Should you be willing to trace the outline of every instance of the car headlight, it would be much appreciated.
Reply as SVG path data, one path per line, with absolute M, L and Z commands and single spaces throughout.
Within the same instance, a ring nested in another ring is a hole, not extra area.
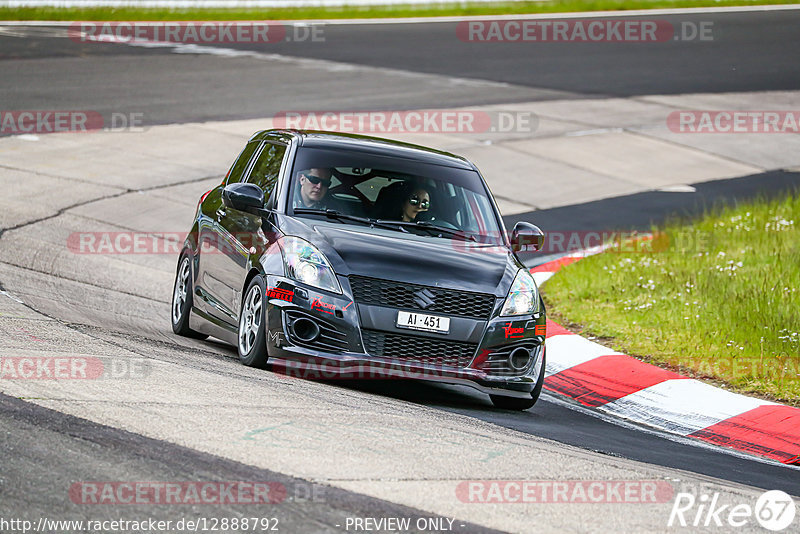
M 501 311 L 500 316 L 508 316 L 525 315 L 535 313 L 539 311 L 539 296 L 536 284 L 532 276 L 528 270 L 520 268 L 512 284 Z
M 342 290 L 337 278 L 330 264 L 323 254 L 311 243 L 297 237 L 285 236 L 280 239 L 279 243 L 287 276 L 299 282 L 322 289 L 341 294 Z

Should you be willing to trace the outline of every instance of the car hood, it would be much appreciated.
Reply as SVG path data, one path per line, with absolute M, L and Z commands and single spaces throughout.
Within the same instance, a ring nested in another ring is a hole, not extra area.
M 287 225 L 286 232 L 307 239 L 317 246 L 328 258 L 338 275 L 359 275 L 418 284 L 493 294 L 499 297 L 505 297 L 517 271 L 522 266 L 507 247 L 481 245 L 456 239 L 447 239 L 403 233 L 391 230 L 308 219 L 299 220 L 292 217 L 294 224 Z

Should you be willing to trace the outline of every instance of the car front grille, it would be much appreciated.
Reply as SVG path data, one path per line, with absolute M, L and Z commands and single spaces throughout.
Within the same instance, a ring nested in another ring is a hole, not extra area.
M 483 319 L 488 321 L 495 303 L 494 295 L 406 283 L 354 275 L 350 277 L 350 282 L 356 302 L 360 304 L 380 305 L 397 308 L 415 309 L 424 312 Z M 424 306 L 425 302 L 430 305 Z
M 451 367 L 462 368 L 467 367 L 472 360 L 478 344 L 463 342 L 441 340 L 419 336 L 391 333 L 364 329 L 362 335 L 366 352 L 373 356 L 443 367 Z

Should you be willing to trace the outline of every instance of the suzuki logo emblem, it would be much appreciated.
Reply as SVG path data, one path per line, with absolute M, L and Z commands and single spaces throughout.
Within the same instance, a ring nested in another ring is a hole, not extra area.
M 430 290 L 426 289 L 422 289 L 422 290 L 415 292 L 413 299 L 418 306 L 423 309 L 427 309 L 435 303 L 434 298 L 434 294 Z

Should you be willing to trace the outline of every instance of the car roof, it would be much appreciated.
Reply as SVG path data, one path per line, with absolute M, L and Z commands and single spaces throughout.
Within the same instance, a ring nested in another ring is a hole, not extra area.
M 285 138 L 291 137 L 297 140 L 301 146 L 329 149 L 340 149 L 353 150 L 416 160 L 432 164 L 474 170 L 475 166 L 465 158 L 457 155 L 423 146 L 382 138 L 362 135 L 323 131 L 305 130 L 289 130 L 273 129 L 257 132 L 251 139 Z

